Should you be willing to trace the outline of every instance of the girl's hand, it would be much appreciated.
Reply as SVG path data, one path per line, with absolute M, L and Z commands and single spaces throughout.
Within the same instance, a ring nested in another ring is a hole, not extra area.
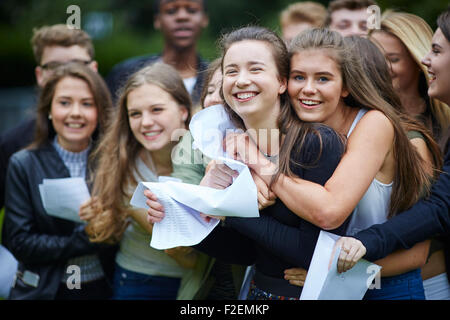
M 233 170 L 223 163 L 219 163 L 214 160 L 212 160 L 208 165 L 205 171 L 205 175 L 200 183 L 201 186 L 205 186 L 217 189 L 224 189 L 231 185 L 234 177 L 235 179 L 239 174 L 237 171 Z
M 284 278 L 289 281 L 290 284 L 298 286 L 303 287 L 306 279 L 307 274 L 307 270 L 306 270 L 302 268 L 293 268 L 289 269 L 286 269 L 284 272 L 285 275 Z
M 92 219 L 93 219 L 100 209 L 99 204 L 98 198 L 96 197 L 92 197 L 81 205 L 79 211 L 79 216 L 82 221 L 84 221 L 88 222 Z
M 341 237 L 336 243 L 334 247 L 330 262 L 330 265 L 333 259 L 335 250 L 339 247 L 341 247 L 341 249 L 337 264 L 337 268 L 339 273 L 345 272 L 353 267 L 366 253 L 366 249 L 364 245 L 358 240 L 354 238 L 350 237 Z
M 257 173 L 263 178 L 269 181 L 272 175 L 276 173 L 278 169 L 277 165 L 273 163 L 262 154 L 257 146 L 247 133 L 228 133 L 224 140 L 224 148 L 228 155 L 234 159 L 243 162 Z
M 277 197 L 273 191 L 271 191 L 266 183 L 257 173 L 252 170 L 251 171 L 252 177 L 256 185 L 258 192 L 257 196 L 258 198 L 258 206 L 259 210 L 261 210 L 269 206 L 273 205 L 276 201 Z
M 201 218 L 206 222 L 208 223 L 211 222 L 212 219 L 217 219 L 223 221 L 225 221 L 226 217 L 222 216 L 215 216 L 209 215 L 202 213 L 200 213 Z
M 249 166 L 256 163 L 258 159 L 259 152 L 258 148 L 254 142 L 250 138 L 247 133 L 228 133 L 224 140 L 224 149 L 231 158 L 241 161 Z
M 164 250 L 167 254 L 171 257 L 181 266 L 185 268 L 189 268 L 191 269 L 195 267 L 197 261 L 198 255 L 196 251 L 192 248 L 190 247 L 186 247 L 182 246 L 184 247 L 177 247 Z
M 153 193 L 148 189 L 144 191 L 144 195 L 148 198 L 146 202 L 146 204 L 150 207 L 147 211 L 147 221 L 151 224 L 159 222 L 163 219 L 165 215 L 163 206 L 159 203 L 157 198 L 155 194 Z

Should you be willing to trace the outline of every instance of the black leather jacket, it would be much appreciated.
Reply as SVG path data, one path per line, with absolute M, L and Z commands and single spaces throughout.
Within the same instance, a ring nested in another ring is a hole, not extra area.
M 10 159 L 6 181 L 5 206 L 5 217 L 3 229 L 3 243 L 12 253 L 19 262 L 19 271 L 28 270 L 40 276 L 39 284 L 37 288 L 27 285 L 18 279 L 14 288 L 11 288 L 10 299 L 54 299 L 61 282 L 67 261 L 71 258 L 94 253 L 98 253 L 107 278 L 112 279 L 116 246 L 109 246 L 90 243 L 82 224 L 77 223 L 49 216 L 43 208 L 38 185 L 42 183 L 44 178 L 52 179 L 70 177 L 70 173 L 52 145 L 49 143 L 35 150 L 23 150 L 16 153 Z

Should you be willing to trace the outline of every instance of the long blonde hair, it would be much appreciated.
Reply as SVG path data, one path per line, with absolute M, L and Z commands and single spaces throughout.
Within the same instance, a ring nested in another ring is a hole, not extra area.
M 380 30 L 396 37 L 404 44 L 413 59 L 421 70 L 419 82 L 419 92 L 427 103 L 427 107 L 431 113 L 431 120 L 438 123 L 434 123 L 426 124 L 428 128 L 432 130 L 436 139 L 439 139 L 442 133 L 446 131 L 450 124 L 450 108 L 444 103 L 436 99 L 430 99 L 427 94 L 429 77 L 427 68 L 421 63 L 421 59 L 428 53 L 431 47 L 433 32 L 430 26 L 421 18 L 413 14 L 402 12 L 396 12 L 388 10 L 382 16 Z M 378 31 L 375 29 L 369 33 L 369 36 Z M 432 127 L 434 124 L 435 128 Z
M 135 138 L 129 124 L 127 105 L 127 99 L 130 92 L 146 84 L 156 85 L 170 94 L 179 105 L 187 109 L 188 115 L 191 107 L 191 99 L 177 71 L 172 67 L 163 63 L 155 63 L 138 71 L 130 77 L 120 94 L 116 113 L 97 149 L 94 152 L 99 159 L 95 175 L 92 195 L 97 197 L 99 201 L 96 217 L 87 224 L 86 230 L 92 242 L 102 242 L 115 243 L 119 241 L 127 225 L 127 212 L 129 208 L 128 202 L 130 198 L 129 188 L 137 185 L 134 173 L 136 169 L 136 160 L 143 147 Z M 189 115 L 184 123 L 189 123 Z
M 399 112 L 380 94 L 366 74 L 363 67 L 363 62 L 357 51 L 349 45 L 339 33 L 325 29 L 312 29 L 301 33 L 291 41 L 289 51 L 291 56 L 299 52 L 307 50 L 324 50 L 336 62 L 341 72 L 344 86 L 350 94 L 343 100 L 348 107 L 363 108 L 380 111 L 389 119 L 394 129 L 393 153 L 395 158 L 395 171 L 389 211 L 389 217 L 407 209 L 420 199 L 423 187 L 430 184 L 428 175 L 420 164 L 422 160 L 419 154 L 411 144 L 403 128 Z

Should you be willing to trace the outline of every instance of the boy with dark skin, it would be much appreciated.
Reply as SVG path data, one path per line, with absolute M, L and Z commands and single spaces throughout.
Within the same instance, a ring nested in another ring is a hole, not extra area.
M 199 101 L 203 80 L 202 71 L 206 70 L 207 64 L 197 53 L 197 42 L 201 34 L 201 31 L 208 26 L 209 20 L 206 11 L 206 0 L 156 0 L 155 4 L 154 28 L 161 31 L 164 39 L 164 45 L 162 53 L 130 58 L 115 66 L 108 76 L 106 80 L 115 100 L 117 96 L 117 91 L 128 78 L 133 73 L 144 66 L 158 61 L 162 61 L 173 66 L 180 74 L 193 101 L 193 105 L 197 104 Z

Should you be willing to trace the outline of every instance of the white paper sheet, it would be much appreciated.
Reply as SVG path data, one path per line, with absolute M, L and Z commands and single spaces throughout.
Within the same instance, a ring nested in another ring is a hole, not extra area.
M 191 121 L 190 128 L 194 143 L 203 153 L 210 158 L 219 160 L 240 174 L 228 188 L 222 190 L 201 186 L 171 181 L 166 181 L 162 183 L 153 183 L 141 182 L 136 189 L 130 202 L 134 206 L 147 209 L 146 198 L 143 194 L 143 189 L 148 188 L 157 195 L 159 201 L 165 209 L 165 217 L 161 222 L 154 225 L 152 236 L 151 246 L 160 249 L 197 244 L 207 236 L 219 222 L 204 224 L 202 220 L 198 220 L 200 212 L 211 215 L 222 216 L 259 217 L 257 190 L 249 169 L 245 164 L 226 157 L 223 151 L 223 140 L 227 131 L 235 129 L 222 105 L 216 105 L 203 110 L 194 115 Z M 167 223 L 161 223 L 168 219 Z
M 154 248 L 160 250 L 167 249 L 179 246 L 191 246 L 199 243 L 209 234 L 220 221 L 216 219 L 212 219 L 209 223 L 204 221 L 200 216 L 199 212 L 186 206 L 170 197 L 167 193 L 166 183 L 140 183 L 130 202 L 134 206 L 142 208 L 148 208 L 145 203 L 146 199 L 142 192 L 149 187 L 163 205 L 165 209 L 165 217 L 161 222 L 154 224 L 150 245 Z
M 382 268 L 377 265 L 362 259 L 351 269 L 346 272 L 339 274 L 337 271 L 337 259 L 339 255 L 340 249 L 336 250 L 330 269 L 329 264 L 333 248 L 339 236 L 321 230 L 315 249 L 314 253 L 307 275 L 300 299 L 301 300 L 361 300 L 375 277 Z
M 4 246 L 0 245 L 0 298 L 8 298 L 9 294 L 18 266 L 18 262 L 15 258 Z
M 190 123 L 189 128 L 194 141 L 193 144 L 193 148 L 201 150 L 203 154 L 210 158 L 217 159 L 222 157 L 226 158 L 227 156 L 223 149 L 223 139 L 225 138 L 227 130 L 232 131 L 236 131 L 236 129 L 222 105 L 214 105 L 200 111 L 193 116 Z
M 78 213 L 81 205 L 90 198 L 90 194 L 84 179 L 80 177 L 73 178 L 53 179 L 44 179 L 42 184 L 39 185 L 40 193 L 44 208 L 49 215 L 63 219 L 78 222 L 83 222 L 79 217 Z

